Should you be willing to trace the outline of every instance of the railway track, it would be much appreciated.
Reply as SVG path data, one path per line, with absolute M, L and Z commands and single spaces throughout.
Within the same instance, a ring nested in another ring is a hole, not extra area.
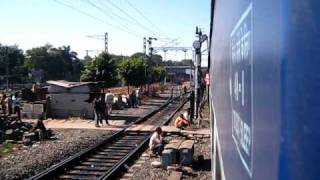
M 81 180 L 90 179 L 112 179 L 117 176 L 117 174 L 123 170 L 128 162 L 141 152 L 146 145 L 151 135 L 151 132 L 138 132 L 124 129 L 118 132 L 117 132 L 102 142 L 75 155 L 61 162 L 38 174 L 30 178 L 31 180 L 50 179 L 83 179 Z M 169 100 L 158 109 L 152 112 L 146 116 L 136 121 L 135 124 L 141 124 L 164 125 L 169 123 L 174 116 L 183 106 L 188 100 L 183 100 L 182 104 L 176 101 L 180 101 L 177 96 L 176 98 Z M 164 116 L 168 114 L 170 116 Z

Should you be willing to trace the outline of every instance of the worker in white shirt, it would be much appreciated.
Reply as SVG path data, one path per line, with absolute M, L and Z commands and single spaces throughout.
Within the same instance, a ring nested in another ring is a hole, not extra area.
M 20 99 L 19 94 L 17 91 L 14 96 L 12 98 L 12 102 L 14 113 L 15 114 L 17 115 L 19 120 L 21 120 L 21 98 Z
M 153 154 L 160 155 L 161 157 L 162 153 L 162 152 L 164 148 L 164 144 L 163 140 L 162 131 L 161 127 L 157 127 L 155 131 L 152 135 L 150 139 L 149 146 L 150 149 Z

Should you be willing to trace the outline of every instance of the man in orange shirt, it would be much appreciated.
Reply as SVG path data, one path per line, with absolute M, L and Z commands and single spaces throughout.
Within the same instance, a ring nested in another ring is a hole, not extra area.
M 179 114 L 181 115 L 175 120 L 175 127 L 181 129 L 183 129 L 189 126 L 190 126 L 190 120 L 185 118 L 183 114 Z

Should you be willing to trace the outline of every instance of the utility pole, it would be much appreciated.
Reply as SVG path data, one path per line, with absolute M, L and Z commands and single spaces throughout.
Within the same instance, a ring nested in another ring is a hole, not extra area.
M 194 51 L 192 51 L 192 56 L 190 64 L 190 77 L 189 75 L 190 81 L 189 79 L 190 83 L 190 87 L 192 87 L 192 75 L 194 78 L 193 71 L 194 73 L 193 68 L 193 62 L 195 58 L 194 57 Z
M 105 44 L 105 53 L 108 53 L 108 34 L 109 33 L 105 32 L 104 40 Z
M 103 40 L 104 42 L 104 48 L 106 53 L 108 53 L 108 32 L 105 32 L 104 35 L 87 35 L 88 38 L 91 38 L 99 40 Z
M 144 37 L 143 40 L 143 52 L 145 56 L 146 54 L 146 49 L 147 47 L 146 40 L 147 42 L 146 37 Z
M 103 52 L 103 50 L 85 50 L 86 54 L 86 56 L 89 56 L 89 53 L 93 53 L 98 54 L 101 52 Z
M 149 37 L 147 41 L 148 41 L 149 49 L 149 60 L 151 60 L 153 51 L 152 45 L 152 41 L 155 40 L 157 40 L 157 38 Z M 150 88 L 150 75 L 148 72 L 147 79 L 148 86 L 147 89 L 149 95 L 150 90 L 149 92 Z
M 200 92 L 200 84 L 201 76 L 200 78 L 201 64 L 201 47 L 203 42 L 207 40 L 207 36 L 202 34 L 202 31 L 197 28 L 199 27 L 196 27 L 196 35 L 198 39 L 195 42 L 194 40 L 193 46 L 195 50 L 195 71 L 194 84 L 195 88 L 194 89 L 195 93 L 194 110 L 194 119 L 197 119 L 198 117 L 198 111 L 200 100 L 199 94 Z
M 8 91 L 9 88 L 9 64 L 8 51 L 8 47 L 6 47 L 6 57 L 5 55 L 6 59 L 6 87 Z
M 157 40 L 157 38 L 150 37 L 148 39 L 149 51 L 149 55 L 151 58 L 153 51 L 152 42 L 153 40 Z
M 167 50 L 163 50 L 164 52 L 164 61 L 166 61 L 166 56 Z
M 184 54 L 184 60 L 186 60 L 186 54 L 187 50 L 185 50 L 187 49 L 183 50 Z

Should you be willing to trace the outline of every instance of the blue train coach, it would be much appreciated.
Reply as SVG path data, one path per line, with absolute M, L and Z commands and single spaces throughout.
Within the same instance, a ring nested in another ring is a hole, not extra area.
M 262 180 L 286 179 L 303 180 L 320 180 L 320 9 L 320 0 L 212 0 L 212 11 L 210 41 L 210 101 L 212 121 L 213 141 L 213 170 L 214 178 L 232 180 L 247 180 L 251 179 Z

